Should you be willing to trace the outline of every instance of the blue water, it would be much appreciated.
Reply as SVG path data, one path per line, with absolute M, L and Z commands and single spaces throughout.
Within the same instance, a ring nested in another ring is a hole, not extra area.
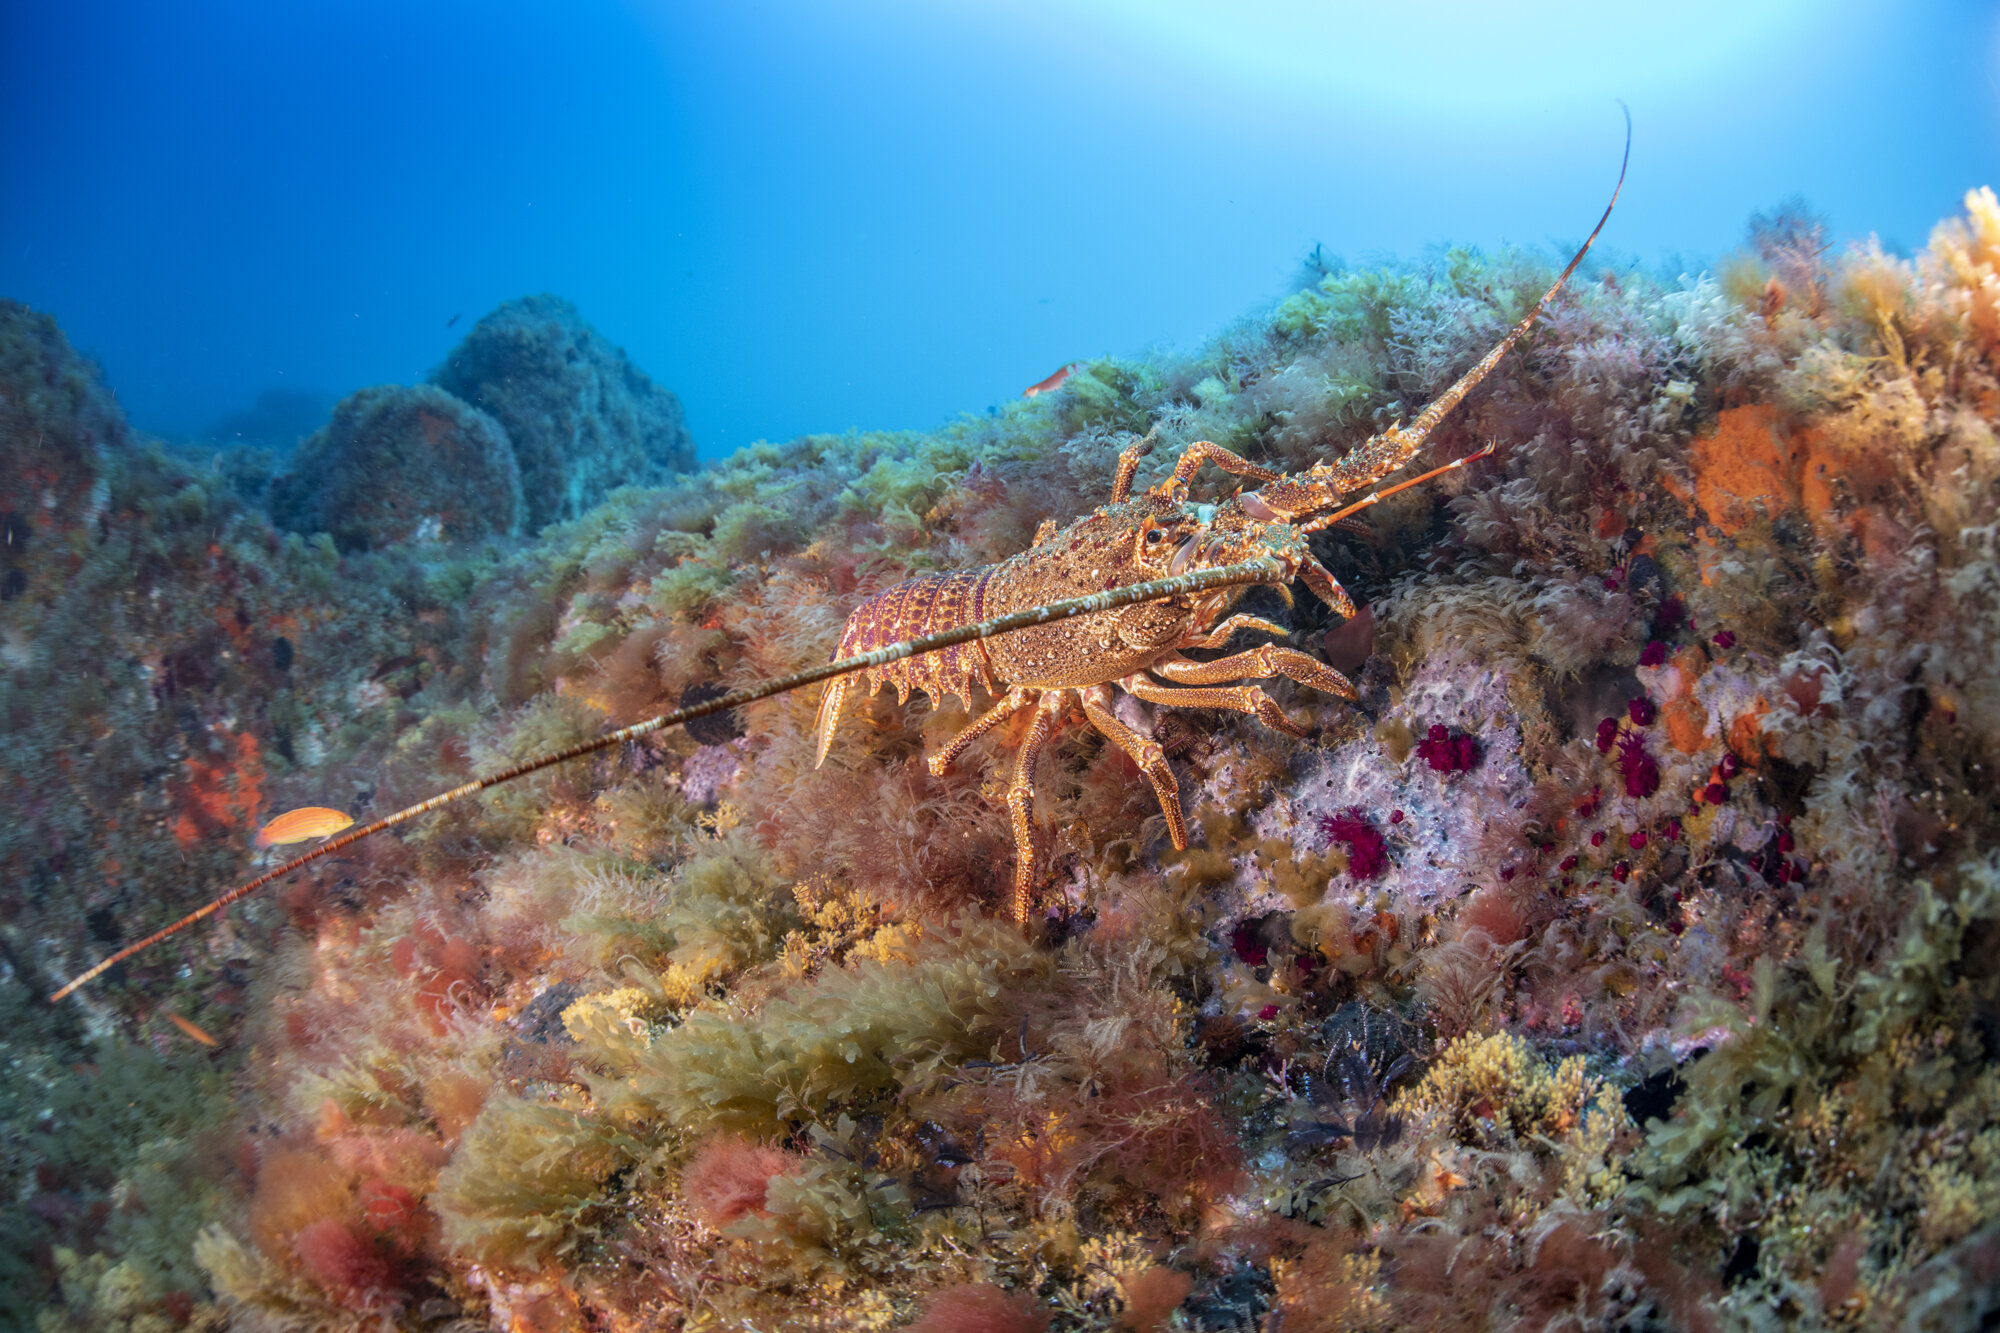
M 1604 244 L 1621 262 L 1698 269 L 1741 242 L 1748 214 L 1802 194 L 1843 241 L 1873 233 L 1907 250 L 1974 185 L 2000 182 L 2000 19 L 1991 3 L 1707 0 L 1664 7 L 1591 3 L 1173 4 L 1150 0 L 1013 0 L 1009 3 L 481 3 L 177 4 L 70 0 L 0 8 L 0 292 L 50 311 L 102 365 L 138 425 L 175 438 L 199 435 L 277 389 L 310 406 L 369 384 L 420 379 L 480 315 L 504 299 L 541 289 L 563 294 L 682 400 L 704 457 L 808 431 L 923 426 L 1000 401 L 1076 357 L 1195 343 L 1287 290 L 1316 244 L 1353 262 L 1451 243 L 1568 245 L 1595 219 L 1617 168 L 1623 97 L 1636 122 L 1631 182 Z

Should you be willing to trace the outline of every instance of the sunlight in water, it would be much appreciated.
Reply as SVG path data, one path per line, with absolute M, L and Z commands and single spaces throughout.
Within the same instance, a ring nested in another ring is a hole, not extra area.
M 1225 6 L 1170 0 L 1090 0 L 1046 7 L 1051 32 L 1067 28 L 1084 40 L 1108 38 L 1185 66 L 1193 77 L 1219 80 L 1260 96 L 1360 104 L 1400 114 L 1414 107 L 1454 116 L 1637 95 L 1669 83 L 1681 86 L 1720 80 L 1757 64 L 1796 58 L 1803 34 L 1837 28 L 1857 5 L 1848 0 L 1815 6 L 1803 0 L 1690 0 L 1667 13 L 1651 7 L 1606 5 L 1592 0 L 1532 0 L 1501 6 L 1464 0 L 1414 0 L 1394 6 L 1316 3 L 1312 0 L 1245 0 Z M 1330 67 L 1329 49 L 1352 57 Z

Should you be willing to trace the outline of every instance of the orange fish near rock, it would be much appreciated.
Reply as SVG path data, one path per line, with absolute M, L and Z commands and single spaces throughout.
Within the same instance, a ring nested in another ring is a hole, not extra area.
M 1042 393 L 1054 391 L 1064 383 L 1078 363 L 1072 362 L 1064 365 L 1051 375 L 1024 390 L 1022 397 L 1032 398 Z
M 164 1015 L 187 1036 L 208 1047 L 218 1047 L 219 1041 L 198 1025 L 176 1013 L 167 1010 Z
M 289 844 L 332 835 L 350 827 L 354 822 L 352 818 L 337 810 L 321 807 L 302 807 L 278 816 L 262 827 L 256 836 L 255 843 L 260 847 Z

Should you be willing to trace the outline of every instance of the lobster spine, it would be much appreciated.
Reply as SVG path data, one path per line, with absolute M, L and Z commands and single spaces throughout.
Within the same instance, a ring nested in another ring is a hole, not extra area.
M 917 636 L 975 624 L 1000 611 L 991 586 L 999 565 L 921 576 L 897 584 L 864 600 L 849 618 L 835 657 L 851 657 Z M 971 704 L 975 685 L 996 694 L 992 664 L 983 641 L 976 640 L 867 670 L 859 677 L 840 677 L 830 683 L 821 703 L 816 726 L 818 760 L 823 761 L 848 694 L 860 683 L 862 697 L 871 696 L 886 683 L 895 686 L 901 703 L 914 688 L 937 702 L 954 695 Z

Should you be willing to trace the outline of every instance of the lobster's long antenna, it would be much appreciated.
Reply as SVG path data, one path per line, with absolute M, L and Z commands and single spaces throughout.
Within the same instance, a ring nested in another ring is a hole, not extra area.
M 1320 531 L 1332 526 L 1340 521 L 1397 493 L 1417 486 L 1490 455 L 1495 451 L 1497 444 L 1490 442 L 1476 452 L 1407 480 L 1368 495 L 1361 500 L 1311 522 L 1307 530 Z
M 1618 181 L 1600 219 L 1566 266 L 1538 301 L 1478 363 L 1429 403 L 1408 426 L 1393 426 L 1367 441 L 1356 453 L 1366 455 L 1366 473 L 1358 479 L 1362 485 L 1370 484 L 1414 457 L 1434 428 L 1498 365 L 1535 323 L 1573 275 L 1610 218 L 1626 178 L 1632 139 L 1632 124 L 1629 108 L 1620 100 L 1626 127 L 1625 144 Z M 1320 531 L 1337 521 L 1339 515 L 1319 518 L 1298 525 L 1302 532 Z
M 1626 135 L 1620 173 L 1612 194 L 1598 222 L 1557 278 L 1532 308 L 1483 359 L 1443 393 L 1431 401 L 1405 431 L 1425 437 L 1498 363 L 1530 329 L 1577 269 L 1610 218 L 1622 188 L 1629 165 L 1632 131 L 1629 108 L 1619 101 L 1625 119 Z
M 119 963 L 224 908 L 257 889 L 357 841 L 481 791 L 670 727 L 823 681 L 969 641 L 989 638 L 1006 632 L 1149 601 L 1229 587 L 1282 581 L 1284 571 L 1275 561 L 1258 560 L 1192 572 L 1038 606 L 893 644 L 858 656 L 830 662 L 670 712 L 480 778 L 345 833 L 225 893 L 172 924 L 98 962 L 52 993 L 50 1003 L 57 1003 Z

